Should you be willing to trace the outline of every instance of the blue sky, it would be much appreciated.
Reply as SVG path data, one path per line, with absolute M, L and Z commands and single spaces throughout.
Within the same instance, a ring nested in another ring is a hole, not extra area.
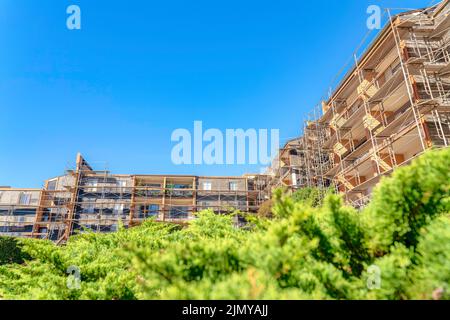
M 139 1 L 72 0 L 0 0 L 0 184 L 16 187 L 40 187 L 43 180 L 61 174 L 74 162 L 78 150 L 99 170 L 107 168 L 115 173 L 222 175 L 240 175 L 246 172 L 258 172 L 260 167 L 251 165 L 217 166 L 177 166 L 171 163 L 171 132 L 178 128 L 192 129 L 194 120 L 202 120 L 204 128 L 280 129 L 281 141 L 298 136 L 303 118 L 323 97 L 335 76 L 348 61 L 368 30 L 366 26 L 366 8 L 372 4 L 394 8 L 417 8 L 429 5 L 431 0 L 350 1 L 196 0 Z M 79 5 L 82 12 L 82 30 L 71 31 L 66 28 L 66 8 L 73 4 Z

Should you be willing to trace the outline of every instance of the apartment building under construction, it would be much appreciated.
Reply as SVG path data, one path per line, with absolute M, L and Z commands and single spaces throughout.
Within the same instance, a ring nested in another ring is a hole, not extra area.
M 394 16 L 389 16 L 389 22 L 360 57 L 354 59 L 354 65 L 327 100 L 313 110 L 312 114 L 305 123 L 302 137 L 289 141 L 281 150 L 268 172 L 273 178 L 269 185 L 289 187 L 293 189 L 309 186 L 322 188 L 332 186 L 345 195 L 348 202 L 358 207 L 363 206 L 369 199 L 372 190 L 382 176 L 389 174 L 398 167 L 407 164 L 428 149 L 449 146 L 450 140 L 450 5 L 448 0 L 430 8 L 405 12 Z
M 347 202 L 359 208 L 366 204 L 374 187 L 382 177 L 389 174 L 398 167 L 405 165 L 428 149 L 449 146 L 450 142 L 450 0 L 446 0 L 430 8 L 405 12 L 391 17 L 389 12 L 389 22 L 360 57 L 355 57 L 353 66 L 326 100 L 313 110 L 304 125 L 301 136 L 287 142 L 277 155 L 265 174 L 246 175 L 239 177 L 213 177 L 146 175 L 118 175 L 105 171 L 96 171 L 78 154 L 75 168 L 63 175 L 46 181 L 43 189 L 24 189 L 0 188 L 0 235 L 46 238 L 59 242 L 65 241 L 72 233 L 88 231 L 105 232 L 117 230 L 118 226 L 131 227 L 152 216 L 158 221 L 187 222 L 198 211 L 209 208 L 219 213 L 235 210 L 255 213 L 261 204 L 268 199 L 273 188 L 284 187 L 294 190 L 305 187 L 334 188 L 345 196 Z
M 126 228 L 140 223 L 151 216 L 157 221 L 184 223 L 193 218 L 193 213 L 206 209 L 210 209 L 219 214 L 238 210 L 242 212 L 256 212 L 260 204 L 268 199 L 267 188 L 267 177 L 263 175 L 246 175 L 239 177 L 216 177 L 145 175 L 118 175 L 105 171 L 95 171 L 79 153 L 75 170 L 68 170 L 65 174 L 46 181 L 43 189 L 24 189 L 0 188 L 0 235 L 43 238 L 59 242 L 64 241 L 72 234 L 85 231 L 104 232 L 116 231 L 120 224 Z M 236 215 L 237 224 L 240 218 Z

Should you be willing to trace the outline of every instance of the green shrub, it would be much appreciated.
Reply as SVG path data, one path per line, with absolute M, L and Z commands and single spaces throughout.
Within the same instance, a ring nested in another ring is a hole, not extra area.
M 0 299 L 449 299 L 450 267 L 450 220 L 449 215 L 450 149 L 428 153 L 414 161 L 410 166 L 398 169 L 391 177 L 385 178 L 375 190 L 372 201 L 367 208 L 359 212 L 344 204 L 340 195 L 329 194 L 319 200 L 315 190 L 299 191 L 291 197 L 281 190 L 274 191 L 270 217 L 246 214 L 249 224 L 243 229 L 234 226 L 235 213 L 219 216 L 210 211 L 202 211 L 185 229 L 177 225 L 147 221 L 137 227 L 108 234 L 83 234 L 72 237 L 65 246 L 58 246 L 48 241 L 25 239 L 1 239 L 0 291 Z M 67 284 L 74 279 L 67 271 L 74 266 L 80 270 L 80 286 L 75 288 Z M 375 286 L 369 286 L 374 277 L 370 270 L 380 270 Z
M 433 219 L 444 212 L 450 212 L 450 148 L 428 152 L 414 161 L 411 165 L 397 169 L 390 178 L 384 178 L 379 185 L 375 188 L 371 202 L 365 212 L 367 227 L 370 232 L 370 248 L 376 254 L 381 255 L 389 251 L 389 247 L 396 242 L 402 243 L 407 247 L 416 247 L 421 229 Z
M 334 193 L 331 188 L 325 190 L 321 190 L 320 188 L 305 187 L 297 190 L 292 194 L 292 197 L 295 202 L 301 202 L 309 206 L 314 207 L 318 207 L 322 205 L 324 200 L 326 196 Z
M 417 249 L 417 261 L 418 265 L 411 274 L 411 280 L 412 284 L 408 291 L 410 297 L 414 299 L 450 299 L 450 216 L 446 215 L 436 219 L 428 226 L 422 230 Z
M 20 243 L 15 238 L 7 237 L 0 237 L 0 265 L 11 264 L 19 264 L 23 263 L 25 259 L 29 259 L 31 257 L 22 251 L 22 247 Z
M 258 217 L 263 218 L 272 218 L 272 210 L 273 202 L 271 199 L 263 202 L 260 206 L 258 210 Z

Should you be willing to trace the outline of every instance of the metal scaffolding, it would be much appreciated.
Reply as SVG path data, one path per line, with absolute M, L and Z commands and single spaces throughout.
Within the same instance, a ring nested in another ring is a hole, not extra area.
M 348 72 L 337 87 L 322 104 L 321 111 L 316 106 L 304 123 L 302 136 L 287 143 L 280 151 L 277 158 L 277 169 L 270 172 L 273 178 L 271 186 L 284 186 L 294 190 L 303 186 L 325 188 L 331 183 L 337 191 L 343 194 L 347 202 L 357 207 L 362 207 L 369 201 L 373 188 L 383 175 L 389 175 L 398 167 L 408 163 L 428 149 L 449 146 L 450 140 L 450 6 L 447 0 L 430 8 L 405 12 L 393 16 L 387 9 L 389 21 L 373 43 L 358 59 L 355 53 L 353 69 Z M 287 160 L 285 155 L 288 150 L 296 155 L 301 154 L 302 161 L 298 171 L 291 158 Z M 301 174 L 300 185 L 293 179 L 284 179 L 294 170 Z

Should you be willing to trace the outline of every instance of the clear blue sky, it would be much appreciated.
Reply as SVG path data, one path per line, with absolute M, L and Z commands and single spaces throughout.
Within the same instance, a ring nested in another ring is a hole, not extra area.
M 224 175 L 239 175 L 245 172 L 259 172 L 258 166 L 174 166 L 170 157 L 173 144 L 169 139 L 175 128 L 192 128 L 194 120 L 202 120 L 206 128 L 279 128 L 282 141 L 298 135 L 304 114 L 321 100 L 334 77 L 349 59 L 366 32 L 367 6 L 420 8 L 430 4 L 430 0 L 348 1 L 198 0 L 137 1 L 75 0 L 0 0 L 0 185 L 19 187 L 40 187 L 44 179 L 62 174 L 79 151 L 100 170 L 106 166 L 115 173 Z M 72 4 L 80 5 L 82 12 L 82 31 L 69 31 L 66 27 L 66 7 Z

